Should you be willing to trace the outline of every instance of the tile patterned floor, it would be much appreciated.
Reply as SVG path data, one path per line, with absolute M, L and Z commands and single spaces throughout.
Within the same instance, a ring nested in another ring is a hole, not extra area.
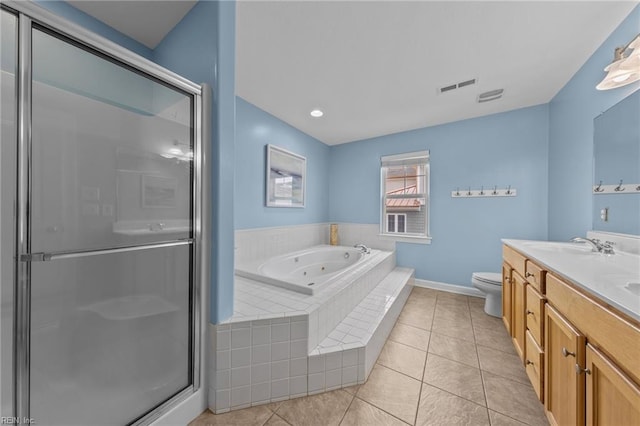
M 486 315 L 483 310 L 483 299 L 464 296 L 415 287 L 412 292 L 369 377 L 365 384 L 317 395 L 235 411 L 219 415 L 206 412 L 190 423 L 190 426 L 219 425 L 291 426 L 362 425 L 478 425 L 504 426 L 509 425 L 548 425 L 546 417 L 500 320 Z

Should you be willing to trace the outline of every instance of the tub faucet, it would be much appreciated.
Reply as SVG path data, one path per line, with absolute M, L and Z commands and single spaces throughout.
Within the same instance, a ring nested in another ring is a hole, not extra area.
M 596 239 L 590 239 L 579 237 L 575 237 L 570 240 L 570 242 L 574 242 L 578 243 L 583 242 L 588 243 L 592 245 L 592 252 L 598 252 L 610 255 L 614 254 L 612 243 L 608 241 L 603 244 L 600 240 Z
M 355 243 L 354 248 L 358 248 L 360 249 L 362 253 L 366 254 L 370 254 L 371 251 L 372 250 L 363 244 L 356 244 Z

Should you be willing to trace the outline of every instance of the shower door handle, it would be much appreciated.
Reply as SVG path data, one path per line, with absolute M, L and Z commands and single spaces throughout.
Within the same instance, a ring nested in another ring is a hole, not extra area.
M 63 252 L 55 252 L 47 253 L 41 252 L 22 254 L 18 257 L 21 262 L 36 262 L 75 258 L 99 255 L 119 253 L 159 248 L 179 246 L 192 244 L 194 239 L 180 239 L 180 240 L 160 242 L 160 243 L 132 246 L 121 247 L 109 249 L 102 249 L 86 250 Z

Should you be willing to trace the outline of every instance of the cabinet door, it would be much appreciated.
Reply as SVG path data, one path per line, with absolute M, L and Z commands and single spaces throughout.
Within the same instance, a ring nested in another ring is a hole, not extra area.
M 502 319 L 505 326 L 510 336 L 511 335 L 512 313 L 512 290 L 511 273 L 512 269 L 507 263 L 503 263 L 502 272 L 502 285 L 503 289 L 502 300 Z
M 640 387 L 626 376 L 620 369 L 596 349 L 587 343 L 586 355 L 587 381 L 586 417 L 587 425 L 640 425 Z
M 545 407 L 549 421 L 554 425 L 568 426 L 584 424 L 584 389 L 585 385 L 584 374 L 576 371 L 576 364 L 580 367 L 584 366 L 585 338 L 562 316 L 553 308 L 548 303 L 545 307 L 546 314 L 545 327 L 545 378 L 544 383 Z
M 526 352 L 525 369 L 527 374 L 540 401 L 543 402 L 543 382 L 544 360 L 543 362 L 544 355 L 543 351 L 539 346 L 530 332 L 526 331 Z
M 526 283 L 523 277 L 518 274 L 517 272 L 513 271 L 512 278 L 512 339 L 516 350 L 521 359 L 524 361 L 525 353 L 526 314 L 525 287 Z

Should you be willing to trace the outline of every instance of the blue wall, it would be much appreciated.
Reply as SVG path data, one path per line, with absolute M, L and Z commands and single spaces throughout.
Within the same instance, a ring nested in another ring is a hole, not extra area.
M 328 171 L 330 150 L 328 146 L 313 138 L 240 98 L 237 98 L 236 107 L 236 147 L 235 180 L 236 195 L 235 200 L 235 229 L 280 226 L 327 222 L 329 218 L 329 192 Z M 265 184 L 266 144 L 273 144 L 303 156 L 307 157 L 306 208 L 265 208 Z
M 337 222 L 379 223 L 380 204 L 379 156 L 429 149 L 431 159 L 431 220 L 430 225 L 432 244 L 426 245 L 399 243 L 397 251 L 398 265 L 416 268 L 416 278 L 469 286 L 472 271 L 500 271 L 501 259 L 501 238 L 545 239 L 547 235 L 547 203 L 548 109 L 546 104 L 504 113 L 401 133 L 331 147 L 330 176 L 330 219 Z M 458 187 L 480 189 L 481 184 L 486 188 L 497 185 L 500 189 L 510 185 L 518 191 L 517 197 L 503 198 L 452 199 L 450 192 Z
M 615 47 L 626 45 L 640 31 L 640 6 L 637 6 L 623 22 L 595 52 L 572 78 L 549 103 L 549 239 L 566 240 L 577 235 L 583 235 L 592 228 L 593 122 L 594 118 L 639 88 L 640 83 L 635 83 L 621 88 L 598 92 L 595 87 L 605 76 L 603 68 L 612 61 Z
M 197 83 L 209 83 L 213 89 L 212 140 L 203 142 L 212 144 L 212 196 L 209 200 L 212 204 L 212 252 L 211 267 L 212 279 L 210 295 L 211 301 L 210 321 L 216 323 L 233 315 L 234 243 L 234 179 L 235 137 L 235 2 L 225 1 L 205 1 L 201 0 L 165 38 L 155 50 L 154 59 L 157 63 Z

